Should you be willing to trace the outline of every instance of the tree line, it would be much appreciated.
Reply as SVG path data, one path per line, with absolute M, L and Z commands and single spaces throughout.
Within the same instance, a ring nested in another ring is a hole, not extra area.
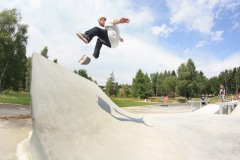
M 236 94 L 240 89 L 239 83 L 240 79 L 240 67 L 223 71 L 219 75 L 209 79 L 205 77 L 203 71 L 197 71 L 193 61 L 190 58 L 187 63 L 183 63 L 178 67 L 177 71 L 168 71 L 152 73 L 149 76 L 147 73 L 143 73 L 141 69 L 138 70 L 134 78 L 131 85 L 127 84 L 118 84 L 115 79 L 113 72 L 112 72 L 107 80 L 105 88 L 105 92 L 110 96 L 134 97 L 141 98 L 145 98 L 153 96 L 161 96 L 166 95 L 174 97 L 180 95 L 188 98 L 203 95 L 210 94 L 214 95 L 218 94 L 219 87 L 220 83 L 224 85 L 228 94 Z M 4 10 L 0 12 L 0 91 L 8 89 L 11 89 L 15 91 L 28 91 L 30 84 L 30 78 L 31 58 L 26 58 L 26 51 L 28 36 L 28 25 L 20 23 L 22 18 L 20 12 L 16 9 L 11 9 L 9 10 Z M 74 70 L 74 73 L 78 74 L 88 79 L 93 81 L 92 77 L 89 77 L 86 70 Z M 48 58 L 48 49 L 46 45 L 41 52 L 44 57 Z M 53 61 L 57 64 L 57 58 Z
M 176 73 L 173 69 L 172 71 L 157 72 L 149 74 L 145 73 L 140 69 L 137 72 L 135 76 L 132 81 L 132 85 L 126 84 L 118 84 L 115 79 L 114 73 L 112 72 L 107 80 L 106 84 L 105 89 L 106 94 L 110 96 L 129 97 L 139 98 L 143 99 L 154 96 L 170 96 L 172 97 L 181 96 L 189 99 L 193 97 L 199 97 L 203 95 L 211 95 L 213 96 L 218 95 L 220 86 L 221 84 L 224 85 L 227 93 L 232 95 L 237 94 L 240 90 L 240 84 L 239 86 L 240 78 L 240 67 L 236 67 L 233 69 L 226 70 L 221 72 L 218 76 L 207 78 L 202 71 L 197 71 L 194 63 L 191 58 L 186 63 L 182 63 L 178 68 Z M 85 74 L 78 74 L 84 77 L 88 76 L 86 70 L 80 70 Z

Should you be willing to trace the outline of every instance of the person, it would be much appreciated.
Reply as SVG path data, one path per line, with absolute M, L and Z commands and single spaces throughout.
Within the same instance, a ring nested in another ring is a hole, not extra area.
M 168 102 L 168 98 L 167 94 L 164 98 L 164 102 L 167 103 Z
M 205 105 L 206 104 L 205 100 L 205 96 L 203 95 L 202 94 L 201 99 L 202 103 L 201 101 L 202 105 Z
M 128 18 L 124 18 L 116 19 L 112 21 L 106 22 L 107 19 L 104 17 L 100 17 L 98 20 L 98 22 L 100 26 L 106 28 L 104 29 L 103 29 L 99 27 L 94 27 L 91 29 L 85 32 L 84 34 L 79 32 L 76 33 L 79 38 L 85 43 L 87 44 L 91 42 L 92 39 L 96 36 L 98 37 L 94 50 L 93 57 L 97 59 L 99 57 L 101 48 L 103 44 L 110 48 L 114 48 L 118 46 L 119 42 L 123 42 L 123 38 L 120 37 L 120 33 L 118 28 L 117 25 L 123 23 L 129 23 L 130 20 Z
M 225 99 L 225 90 L 223 85 L 220 85 L 220 92 L 219 90 L 220 100 L 223 102 Z
M 238 94 L 238 100 L 240 100 L 240 91 Z

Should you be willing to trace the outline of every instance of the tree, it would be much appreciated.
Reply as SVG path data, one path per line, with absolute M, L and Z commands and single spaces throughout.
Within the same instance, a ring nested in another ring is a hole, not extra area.
M 219 85 L 220 85 L 218 77 L 215 76 L 213 77 L 208 80 L 208 84 L 209 88 L 207 89 L 211 90 L 207 93 L 212 93 L 213 95 L 217 95 L 219 92 Z
M 130 91 L 130 86 L 127 84 L 122 84 L 120 88 L 119 89 L 119 96 L 122 97 L 129 97 L 131 92 Z
M 0 71 L 1 75 L 0 80 L 0 86 L 1 90 L 6 89 L 12 89 L 17 91 L 21 89 L 22 90 L 26 89 L 25 88 L 25 74 L 26 70 L 25 66 L 26 62 L 26 48 L 28 36 L 27 35 L 28 30 L 28 26 L 20 23 L 21 19 L 21 15 L 16 9 L 13 9 L 9 10 L 5 10 L 1 12 L 0 13 Z
M 190 58 L 187 63 L 188 64 L 181 64 L 177 71 L 178 73 L 179 82 L 178 91 L 181 96 L 186 96 L 184 97 L 188 98 L 188 99 L 196 94 L 196 90 L 197 86 L 195 79 L 197 74 L 195 66 L 192 60 Z
M 159 77 L 158 73 L 159 72 L 150 74 L 150 77 L 152 85 L 153 92 L 156 97 L 158 94 L 157 90 L 158 86 L 158 75 Z
M 204 95 L 208 93 L 208 86 L 209 88 L 208 83 L 208 79 L 205 77 L 203 72 L 201 70 L 200 72 L 196 72 L 196 76 L 194 81 L 196 84 L 196 93 L 197 95 L 201 94 L 201 95 L 203 94 Z
M 74 69 L 74 73 L 75 73 L 89 80 L 93 81 L 91 77 L 89 76 L 88 75 L 86 70 L 82 69 L 78 70 L 79 71 L 75 70 Z
M 148 98 L 148 97 L 153 95 L 153 92 L 150 79 L 148 75 L 147 74 L 143 74 L 142 70 L 140 69 L 139 69 L 136 75 L 133 79 L 131 90 L 132 94 L 134 97 L 143 98 Z
M 26 62 L 26 74 L 25 72 L 26 77 L 25 86 L 25 90 L 29 91 L 30 89 L 30 82 L 31 68 L 31 57 L 29 57 Z
M 48 54 L 48 47 L 46 46 L 42 49 L 41 54 L 41 55 L 45 57 L 45 58 L 49 58 L 47 52 Z
M 173 98 L 174 99 L 176 93 L 176 89 L 178 82 L 178 80 L 176 76 L 171 76 L 167 77 L 163 82 L 164 90 L 165 95 L 171 95 Z
M 119 90 L 118 89 L 118 84 L 119 83 L 115 82 L 115 77 L 113 71 L 110 75 L 110 76 L 107 81 L 106 86 L 106 94 L 110 96 L 117 96 Z

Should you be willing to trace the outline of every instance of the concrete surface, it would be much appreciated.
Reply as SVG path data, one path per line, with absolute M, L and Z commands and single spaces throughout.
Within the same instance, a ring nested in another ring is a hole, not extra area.
M 0 104 L 0 118 L 4 119 L 2 118 L 4 117 L 8 118 L 8 119 L 12 117 L 12 119 L 17 116 L 17 117 L 22 116 L 31 116 L 30 107 L 31 106 L 24 105 L 20 105 L 4 104 Z
M 211 114 L 196 114 L 190 113 L 159 115 L 154 115 L 145 117 L 135 114 L 129 113 L 115 105 L 102 91 L 97 85 L 52 62 L 35 53 L 32 58 L 32 70 L 31 93 L 32 105 L 33 131 L 28 151 L 30 159 L 49 159 L 56 160 L 60 159 L 69 160 L 75 159 L 84 160 L 94 160 L 98 159 L 111 160 L 201 160 L 235 160 L 240 159 L 240 116 L 231 116 Z
M 17 156 L 15 154 L 17 149 L 17 145 L 26 138 L 28 137 L 28 134 L 32 129 L 31 123 L 31 119 L 29 118 L 25 119 L 16 119 L 4 120 L 0 120 L 0 160 L 16 160 L 17 158 Z
M 199 109 L 194 111 L 194 113 L 209 114 L 219 114 L 220 106 L 216 104 L 208 104 L 203 107 Z
M 240 116 L 240 102 L 232 112 L 231 115 Z
M 32 127 L 30 111 L 30 107 L 28 106 L 17 105 L 7 104 L 0 104 L 0 156 L 0 160 L 14 160 L 18 158 L 15 154 L 17 149 L 18 142 L 19 143 L 24 140 L 28 136 L 28 132 L 31 131 Z

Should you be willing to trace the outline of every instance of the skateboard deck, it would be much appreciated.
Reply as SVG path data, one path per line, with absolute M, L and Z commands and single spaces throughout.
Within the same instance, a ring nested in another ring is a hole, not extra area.
M 86 56 L 88 55 L 83 55 L 83 57 L 78 61 L 81 65 L 85 65 L 89 64 L 91 60 L 90 57 Z

